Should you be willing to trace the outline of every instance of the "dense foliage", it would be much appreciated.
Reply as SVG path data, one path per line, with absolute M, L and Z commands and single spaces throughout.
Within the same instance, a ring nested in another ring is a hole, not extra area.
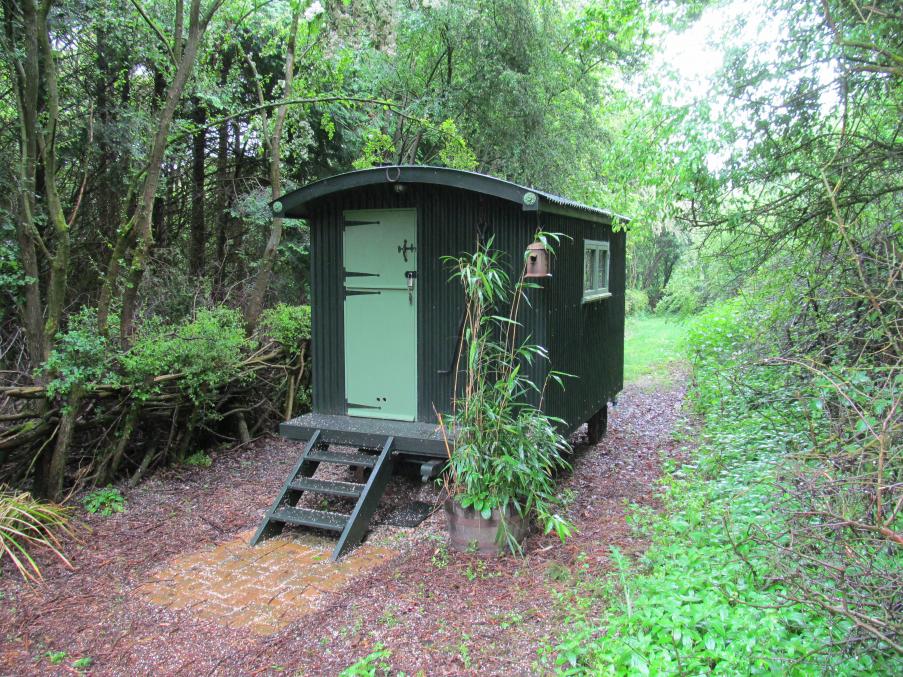
M 712 300 L 713 282 L 722 285 L 721 298 L 737 295 L 732 311 L 738 320 L 724 324 L 716 315 L 707 318 L 712 342 L 699 344 L 695 357 L 708 410 L 740 400 L 750 408 L 781 412 L 783 425 L 800 438 L 785 441 L 775 458 L 773 514 L 779 531 L 751 535 L 768 555 L 787 597 L 845 629 L 837 641 L 851 650 L 878 656 L 901 651 L 900 626 L 894 611 L 901 582 L 899 549 L 903 543 L 901 472 L 901 389 L 903 366 L 901 228 L 903 99 L 899 4 L 879 1 L 866 7 L 840 0 L 822 3 L 768 2 L 773 17 L 766 22 L 783 37 L 779 43 L 739 44 L 730 51 L 716 83 L 725 111 L 695 123 L 717 140 L 725 165 L 698 176 L 688 216 L 701 243 L 696 254 L 700 262 L 718 260 L 718 265 L 686 271 L 672 295 L 674 307 L 693 310 L 693 304 Z M 718 349 L 724 350 L 712 371 L 705 366 Z M 730 369 L 739 354 L 743 363 Z
M 829 425 L 825 416 L 813 417 L 789 375 L 779 367 L 751 365 L 745 341 L 751 326 L 738 303 L 717 307 L 693 321 L 688 340 L 696 376 L 692 400 L 703 422 L 702 444 L 693 451 L 692 462 L 679 467 L 672 462 L 661 484 L 662 514 L 634 506 L 632 524 L 653 543 L 635 566 L 615 551 L 613 559 L 621 569 L 608 591 L 611 606 L 600 628 L 588 616 L 575 616 L 573 629 L 557 648 L 559 665 L 570 674 L 658 674 L 711 672 L 729 674 L 837 674 L 895 674 L 902 666 L 892 643 L 870 638 L 871 648 L 838 649 L 858 644 L 865 634 L 858 623 L 864 615 L 874 614 L 879 599 L 848 598 L 847 616 L 839 618 L 798 598 L 798 582 L 787 574 L 786 557 L 793 544 L 784 513 L 794 499 L 781 489 L 787 454 L 811 455 L 819 452 L 812 428 Z M 861 585 L 884 590 L 889 603 L 902 582 L 898 566 L 894 570 L 889 552 L 882 557 L 880 542 L 854 544 L 844 539 L 843 545 L 863 548 L 849 560 L 860 559 L 871 549 L 879 561 L 866 571 L 850 560 L 845 563 L 848 575 L 857 570 Z M 899 621 L 889 605 L 875 624 L 899 637 Z

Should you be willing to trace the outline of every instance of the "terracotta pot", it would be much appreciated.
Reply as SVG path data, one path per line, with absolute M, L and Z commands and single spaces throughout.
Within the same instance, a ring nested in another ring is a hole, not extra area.
M 499 531 L 502 527 L 501 511 L 494 509 L 490 518 L 486 519 L 472 508 L 463 508 L 454 499 L 450 498 L 445 501 L 444 506 L 448 522 L 449 538 L 449 546 L 456 551 L 484 554 L 503 554 L 510 551 L 506 537 Z M 521 517 L 509 509 L 505 522 L 510 533 L 519 544 L 527 537 L 530 525 Z

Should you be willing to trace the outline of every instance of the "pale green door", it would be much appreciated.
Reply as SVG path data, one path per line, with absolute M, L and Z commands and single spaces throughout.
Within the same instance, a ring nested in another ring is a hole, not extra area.
M 348 415 L 414 421 L 417 413 L 416 286 L 416 209 L 346 211 L 343 243 L 345 299 L 344 305 L 345 381 L 347 411 Z

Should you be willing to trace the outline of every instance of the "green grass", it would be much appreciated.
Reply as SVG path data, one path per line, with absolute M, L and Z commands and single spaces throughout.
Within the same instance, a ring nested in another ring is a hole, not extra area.
M 675 363 L 683 360 L 684 356 L 681 346 L 686 333 L 686 322 L 673 318 L 649 315 L 627 318 L 625 332 L 625 353 L 624 374 L 625 382 L 631 382 L 651 375 L 656 381 L 670 382 L 670 367 Z

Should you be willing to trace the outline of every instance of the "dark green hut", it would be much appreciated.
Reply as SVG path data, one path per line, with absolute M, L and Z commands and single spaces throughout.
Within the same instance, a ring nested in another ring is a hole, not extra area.
M 612 226 L 626 220 L 609 212 L 483 174 L 437 167 L 401 165 L 356 171 L 317 181 L 286 195 L 272 204 L 275 215 L 308 220 L 311 234 L 312 290 L 313 412 L 281 425 L 281 433 L 288 438 L 309 441 L 304 456 L 340 456 L 323 451 L 322 445 L 337 444 L 384 450 L 379 459 L 402 455 L 422 462 L 425 476 L 446 453 L 434 414 L 451 410 L 455 360 L 464 306 L 463 291 L 441 258 L 473 250 L 478 240 L 494 236 L 494 247 L 507 253 L 513 270 L 519 267 L 537 229 L 565 234 L 550 262 L 550 275 L 542 278 L 521 318 L 532 341 L 548 348 L 552 363 L 537 365 L 534 380 L 541 384 L 549 367 L 572 375 L 564 390 L 551 388 L 544 407 L 547 413 L 565 420 L 569 433 L 589 421 L 591 439 L 604 432 L 608 404 L 622 388 L 625 296 L 625 231 Z M 334 527 L 298 518 L 281 522 L 347 531 L 353 519 Z M 273 506 L 260 532 L 278 515 L 283 496 Z M 302 458 L 295 472 L 304 474 Z M 358 495 L 373 493 L 365 486 Z M 291 476 L 283 493 L 291 491 Z

